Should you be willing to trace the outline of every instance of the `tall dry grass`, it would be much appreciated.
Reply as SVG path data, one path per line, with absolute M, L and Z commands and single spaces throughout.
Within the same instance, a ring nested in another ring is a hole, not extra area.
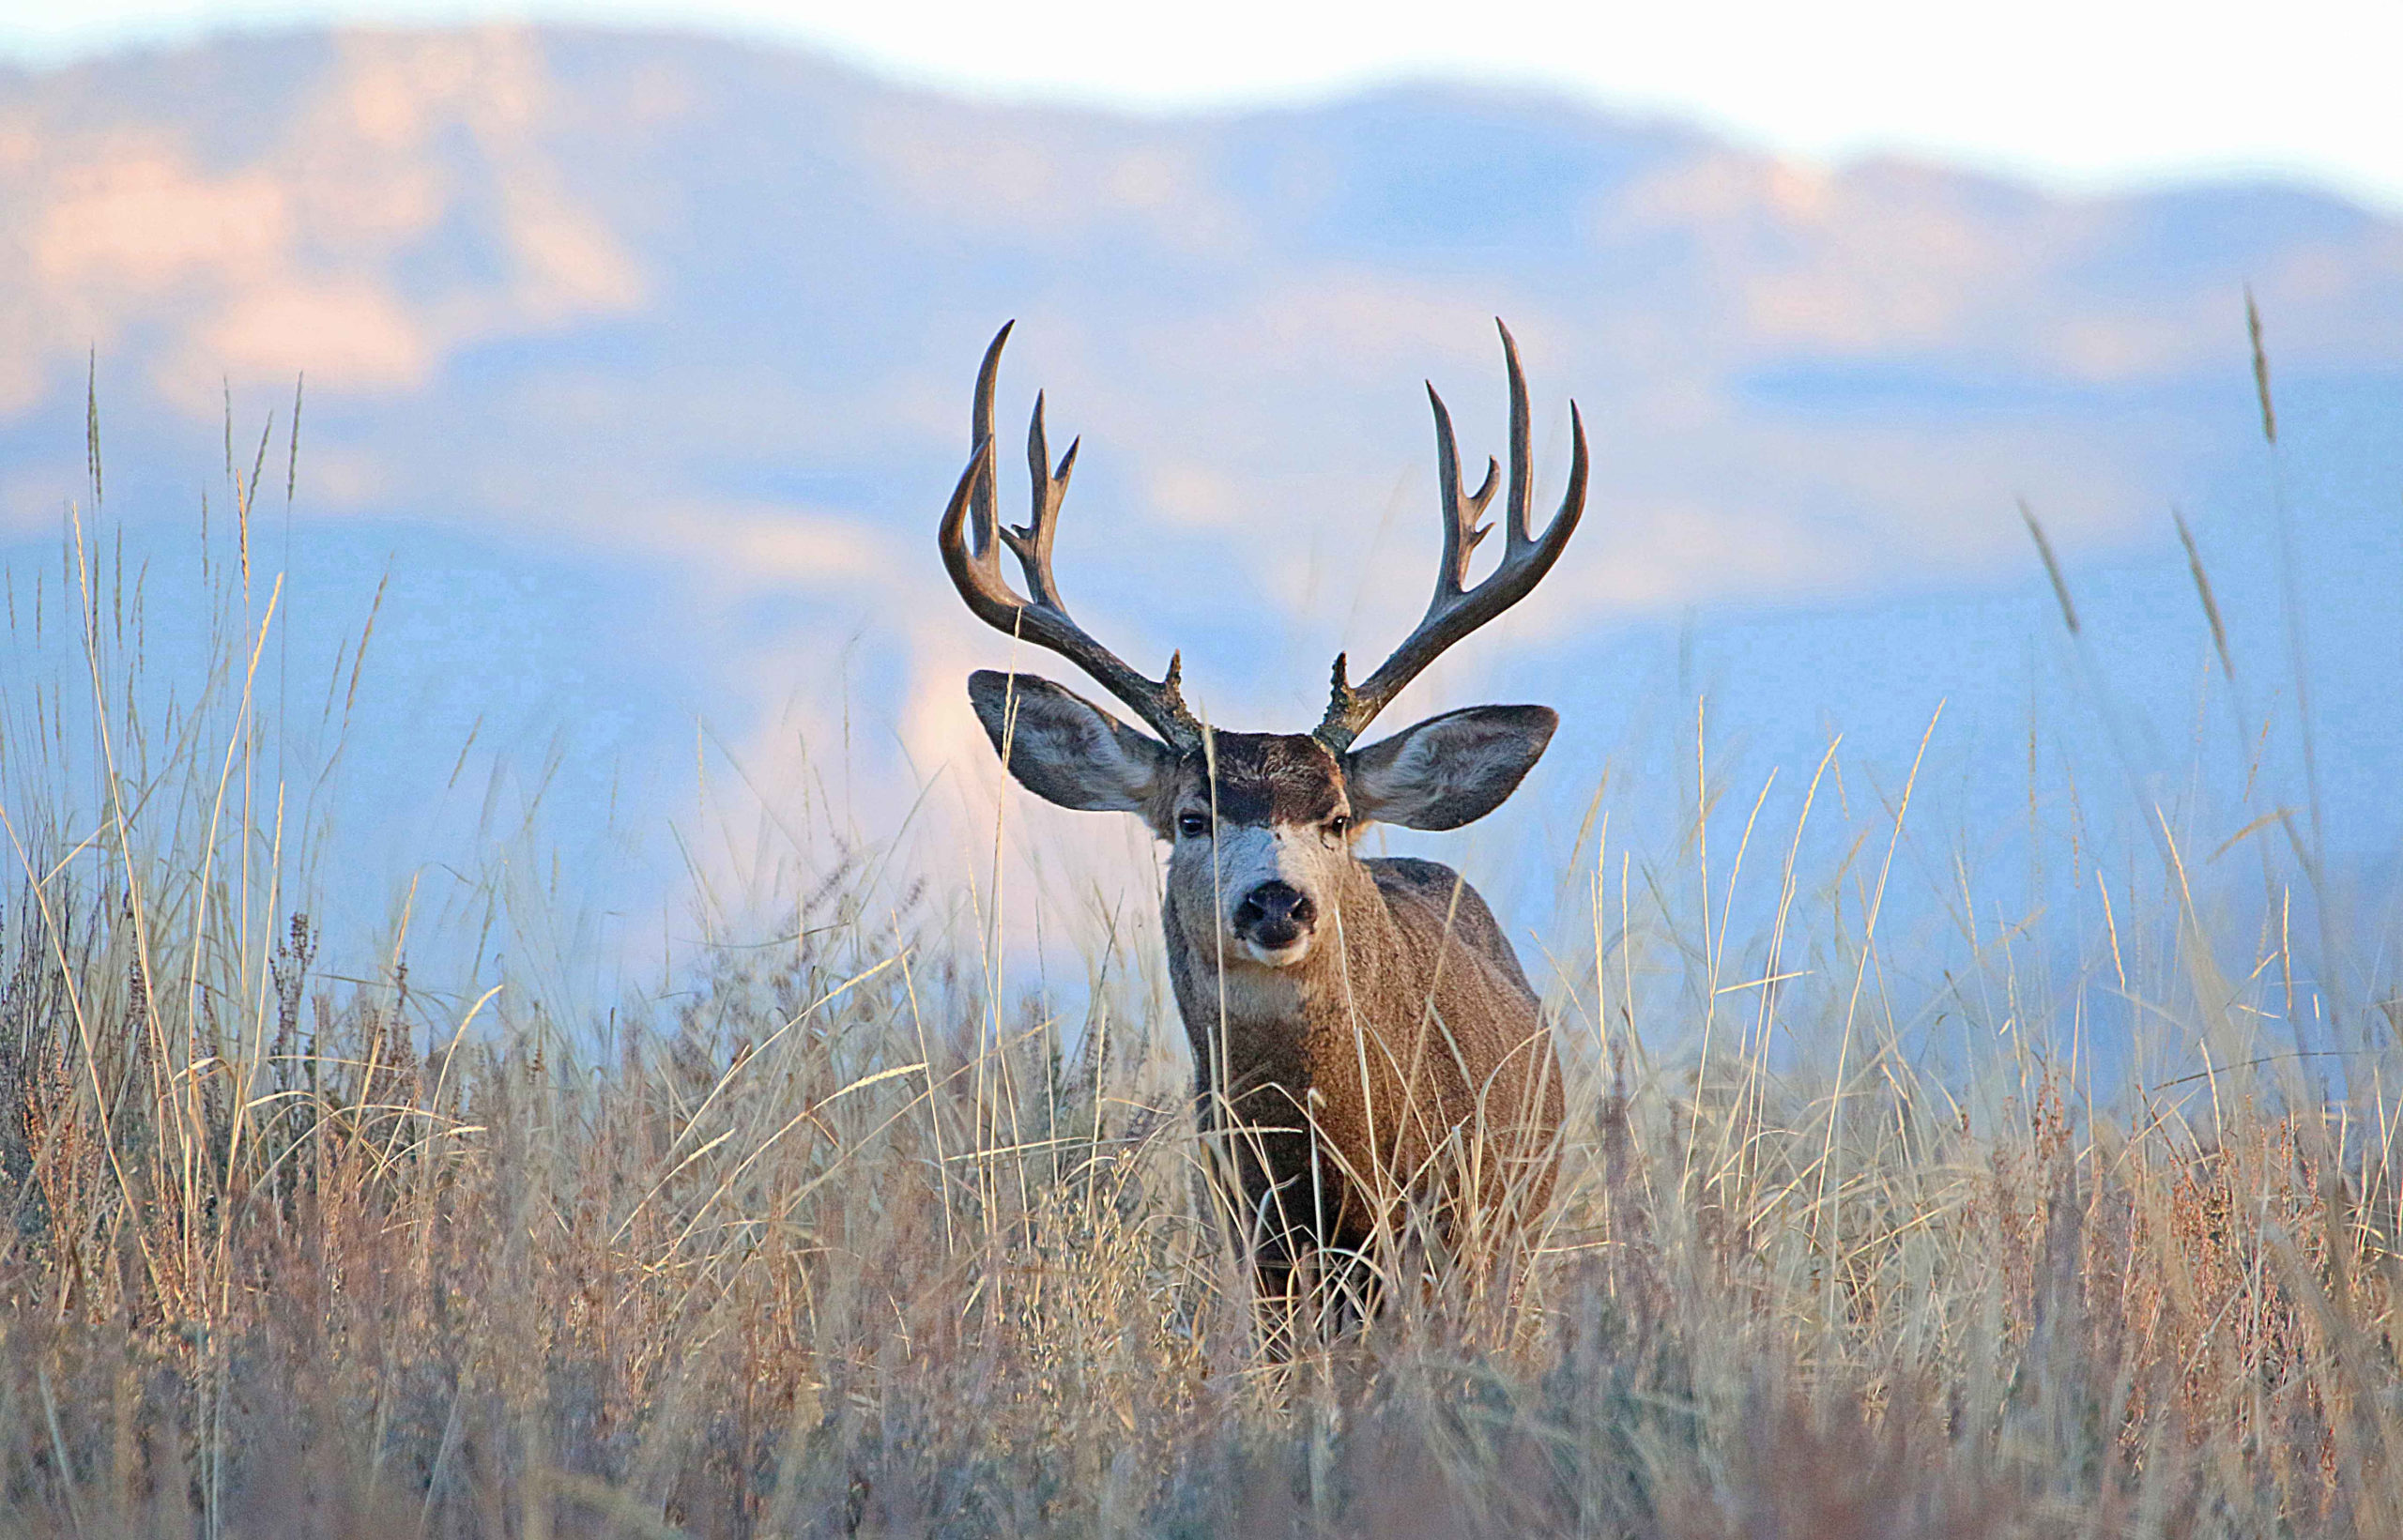
M 1092 939 L 1087 980 L 1047 997 L 997 971 L 976 902 L 908 897 L 856 849 L 796 874 L 773 924 L 722 932 L 664 986 L 571 1021 L 526 992 L 411 973 L 406 938 L 319 934 L 313 877 L 257 686 L 280 597 L 248 538 L 257 481 L 229 462 L 236 508 L 210 537 L 218 621 L 206 647 L 149 655 L 136 583 L 82 524 L 19 635 L 66 626 L 81 676 L 8 679 L 0 770 L 13 880 L 0 907 L 0 1157 L 12 1209 L 0 1258 L 0 1527 L 25 1535 L 1180 1534 L 1798 1536 L 2403 1534 L 2403 1385 L 2395 1375 L 2396 1221 L 2383 1041 L 2359 1018 L 2334 1093 L 2297 1014 L 2292 925 L 2234 927 L 2174 879 L 2091 877 L 2101 943 L 2066 962 L 2025 927 L 1972 935 L 1937 988 L 1885 917 L 1911 791 L 1838 810 L 1816 778 L 1790 829 L 1708 799 L 1683 846 L 1637 858 L 1596 837 L 1563 858 L 1585 923 L 1554 960 L 1553 999 L 1573 1081 L 1562 1190 L 1536 1243 L 1477 1289 L 1400 1287 L 1370 1327 L 1282 1364 L 1260 1350 L 1238 1264 L 1206 1208 L 1176 1023 L 1153 984 L 1150 933 Z M 1812 871 L 1802 818 L 1837 821 L 1838 861 Z

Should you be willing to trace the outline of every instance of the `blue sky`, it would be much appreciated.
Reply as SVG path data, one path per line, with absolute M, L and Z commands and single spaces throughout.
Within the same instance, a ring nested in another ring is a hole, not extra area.
M 528 17 L 728 31 L 827 48 L 891 75 L 989 95 L 1163 109 L 1307 98 L 1380 79 L 1431 76 L 1544 84 L 1614 105 L 1675 114 L 1789 155 L 1825 160 L 1891 151 L 2005 171 L 2059 188 L 2115 187 L 2203 175 L 2266 174 L 2314 181 L 2388 210 L 2403 210 L 2403 99 L 2392 71 L 2403 53 L 2403 5 L 2395 0 L 2292 0 L 2279 8 L 2210 0 L 2017 0 L 2007 6 L 1899 0 L 1699 0 L 1685 5 L 1559 4 L 1553 0 L 1385 0 L 1377 5 L 1220 0 L 1206 10 L 1092 0 L 997 5 L 934 0 L 840 6 L 791 0 L 0 0 L 0 53 L 35 63 L 227 28 L 337 20 L 400 23 Z
M 824 93 L 814 70 L 731 68 L 725 50 L 588 42 L 550 50 L 498 33 L 310 50 L 316 70 L 252 70 L 245 148 L 187 153 L 208 119 L 129 109 L 134 138 L 69 88 L 55 144 L 12 205 L 41 367 L 8 421 L 0 511 L 18 510 L 21 585 L 55 572 L 57 517 L 83 482 L 86 367 L 98 364 L 115 516 L 184 557 L 229 397 L 247 435 L 309 387 L 289 589 L 297 688 L 330 724 L 338 663 L 391 575 L 338 816 L 361 919 L 484 904 L 483 861 L 547 877 L 648 968 L 698 868 L 720 893 L 778 881 L 788 815 L 883 831 L 910 814 L 932 862 L 987 862 L 1003 786 L 958 680 L 1008 654 L 945 595 L 926 523 L 957 471 L 968 371 L 1000 315 L 1027 316 L 1003 386 L 1016 405 L 1048 386 L 1055 435 L 1085 434 L 1076 586 L 1104 630 L 1151 666 L 1185 644 L 1193 697 L 1246 726 L 1313 720 L 1335 648 L 1388 648 L 1414 616 L 1433 548 L 1422 374 L 1442 381 L 1473 440 L 1500 431 L 1493 308 L 1521 326 L 1552 458 L 1573 395 L 1596 436 L 1596 514 L 1547 594 L 1428 683 L 1415 710 L 1489 698 L 1558 701 L 1570 718 L 1537 793 L 1441 849 L 1528 923 L 1549 923 L 1556 867 L 1606 776 L 1620 849 L 1672 852 L 1690 827 L 1700 722 L 1733 818 L 1772 770 L 1796 797 L 1839 731 L 1851 818 L 1875 820 L 1943 709 L 1921 805 L 1935 812 L 1927 913 L 1942 910 L 1951 840 L 2031 906 L 2105 841 L 2136 850 L 2167 803 L 2206 856 L 2294 791 L 2291 678 L 2311 678 L 2334 867 L 2392 892 L 2396 709 L 2398 229 L 2306 199 L 2229 192 L 2113 209 L 1967 196 L 1944 176 L 1863 176 L 1850 191 L 1673 136 L 1612 135 L 1569 114 L 1400 98 L 1250 126 L 1303 160 L 1334 145 L 1359 189 L 1302 240 L 1224 244 L 1223 230 L 1290 218 L 1289 191 L 1153 150 L 1216 132 L 883 100 L 918 128 L 832 138 L 846 187 L 900 190 L 828 226 L 815 158 L 774 155 Z M 1400 6 L 1350 28 L 1338 11 L 1219 6 L 1210 31 L 1168 38 L 1121 16 L 1019 8 L 812 17 L 725 10 L 559 10 L 809 42 L 922 84 L 1150 109 L 1307 98 L 1400 74 L 1525 82 L 1699 119 L 1800 157 L 1897 148 L 2073 186 L 2283 168 L 2403 211 L 2387 82 L 2396 23 L 2299 7 L 2273 34 L 2031 0 L 2004 15 L 1812 7 L 1810 26 L 1728 11 L 1575 22 L 1490 0 L 1470 38 Z M 0 40 L 36 61 L 307 15 L 164 8 L 35 21 L 0 0 Z M 1009 801 L 1058 894 L 1151 873 L 1140 834 Z M 2246 696 L 2212 689 L 2213 647 L 2166 512 L 2176 502 L 2211 562 Z M 2246 281 L 2261 294 L 2286 434 L 2275 478 L 2258 439 L 2242 317 Z M 2066 556 L 2089 640 L 2066 636 L 2016 510 L 2026 496 Z M 580 114 L 479 118 L 557 56 Z M 660 117 L 604 135 L 635 58 L 671 57 Z M 2290 510 L 2310 635 L 2288 642 L 2274 533 Z M 1603 140 L 1685 145 L 1638 188 Z M 309 102 L 371 102 L 397 78 L 426 111 L 312 115 Z M 1119 213 L 1031 245 L 1096 186 Z M 1595 227 L 1596 197 L 1623 184 L 1643 220 Z M 998 159 L 926 149 L 972 119 Z M 437 20 L 386 3 L 327 16 Z M 1496 178 L 1497 154 L 1549 170 Z

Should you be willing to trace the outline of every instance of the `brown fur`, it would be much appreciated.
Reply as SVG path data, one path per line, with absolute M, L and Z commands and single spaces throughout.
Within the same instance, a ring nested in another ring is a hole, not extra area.
M 1269 1300 L 1290 1294 L 1304 1254 L 1326 1246 L 1368 1256 L 1402 1226 L 1404 1202 L 1416 1200 L 1455 1242 L 1499 1218 L 1539 1214 L 1549 1197 L 1563 1095 L 1557 1058 L 1538 1000 L 1513 951 L 1480 895 L 1447 866 L 1414 859 L 1358 860 L 1347 839 L 1322 869 L 1320 943 L 1301 964 L 1273 970 L 1227 953 L 1204 848 L 1178 847 L 1162 910 L 1175 988 L 1196 1062 L 1198 1109 L 1205 1129 L 1223 1134 L 1236 1170 L 1226 1197 L 1236 1201 Z M 1343 765 L 1308 736 L 1218 734 L 1217 811 L 1221 823 L 1315 823 L 1350 805 Z M 1181 766 L 1152 821 L 1165 831 L 1175 807 L 1210 800 L 1198 755 Z
M 1223 1206 L 1255 1261 L 1273 1332 L 1285 1340 L 1279 1304 L 1299 1304 L 1305 1264 L 1332 1250 L 1322 1273 L 1359 1277 L 1352 1259 L 1393 1264 L 1392 1240 L 1407 1232 L 1487 1256 L 1504 1233 L 1540 1213 L 1550 1196 L 1563 1095 L 1554 1044 L 1523 968 L 1482 898 L 1448 867 L 1416 859 L 1361 860 L 1355 851 L 1360 824 L 1374 817 L 1423 829 L 1453 829 L 1498 806 L 1540 755 L 1558 719 L 1544 707 L 1488 706 L 1449 712 L 1340 756 L 1317 736 L 1217 732 L 1184 755 L 1130 728 L 1071 692 L 1040 678 L 984 671 L 972 676 L 969 693 L 996 748 L 1021 784 L 1065 807 L 1137 812 L 1171 848 L 1162 914 L 1172 980 L 1195 1058 L 1198 1115 L 1212 1139 Z

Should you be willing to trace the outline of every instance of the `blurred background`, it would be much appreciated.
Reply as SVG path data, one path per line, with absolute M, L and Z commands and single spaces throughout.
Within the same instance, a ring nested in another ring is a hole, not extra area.
M 1920 798 L 1935 833 L 1905 849 L 1930 924 L 2028 923 L 2092 869 L 2173 831 L 2204 859 L 2281 812 L 2313 842 L 2333 893 L 2388 890 L 2403 812 L 2403 131 L 2383 70 L 2403 42 L 2392 7 L 2290 7 L 2274 26 L 2191 6 L 1542 8 L 1152 8 L 138 4 L 42 9 L 10 0 L 0 26 L 0 540 L 20 640 L 0 681 L 22 716 L 95 599 L 60 551 L 79 535 L 140 595 L 158 712 L 228 608 L 275 638 L 253 656 L 295 836 L 334 904 L 388 931 L 450 903 L 490 906 L 499 867 L 591 953 L 636 967 L 805 871 L 911 850 L 895 870 L 1008 877 L 1148 934 L 1149 843 L 1121 821 L 1003 800 L 962 679 L 1010 655 L 956 602 L 935 557 L 934 523 L 966 455 L 972 371 L 996 326 L 1018 318 L 1000 404 L 1006 445 L 1042 388 L 1055 447 L 1084 438 L 1056 561 L 1079 617 L 1140 668 L 1183 648 L 1189 692 L 1224 724 L 1297 730 L 1315 723 L 1332 654 L 1382 658 L 1423 608 L 1438 549 L 1426 380 L 1446 393 L 1470 458 L 1503 450 L 1502 315 L 1525 351 L 1544 508 L 1559 496 L 1573 396 L 1596 455 L 1586 524 L 1544 587 L 1414 685 L 1386 725 L 1485 698 L 1554 702 L 1568 724 L 1529 789 L 1486 826 L 1410 846 L 1462 863 L 1525 934 L 1543 935 L 1597 856 L 1591 810 L 1611 791 L 1610 881 L 1756 805 L 1783 830 L 1837 741 L 1829 796 L 1854 814 Z M 2277 425 L 2269 442 L 2246 318 L 2257 302 Z M 2056 547 L 2077 629 L 2046 578 L 2028 514 Z M 1026 496 L 1016 453 L 1003 455 L 1005 512 Z

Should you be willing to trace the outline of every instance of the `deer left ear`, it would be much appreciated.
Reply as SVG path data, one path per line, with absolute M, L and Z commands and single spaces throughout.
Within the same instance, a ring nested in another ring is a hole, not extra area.
M 1428 831 L 1459 828 L 1491 812 L 1508 797 L 1542 754 L 1558 724 L 1557 713 L 1546 707 L 1523 705 L 1470 708 L 1435 716 L 1347 756 L 1345 768 L 1353 808 L 1356 816 Z
M 979 670 L 970 676 L 969 690 L 972 708 L 1011 773 L 1026 788 L 1059 805 L 1076 810 L 1149 812 L 1160 783 L 1175 767 L 1171 751 L 1063 687 L 1040 677 Z

